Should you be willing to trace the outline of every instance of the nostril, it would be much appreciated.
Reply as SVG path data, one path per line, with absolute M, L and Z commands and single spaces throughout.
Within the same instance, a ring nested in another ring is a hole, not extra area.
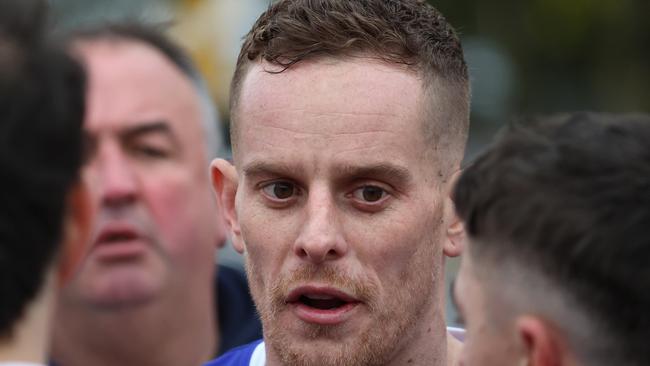
M 300 248 L 299 248 L 297 253 L 298 257 L 302 258 L 306 258 L 308 255 L 308 253 L 304 250 L 306 249 Z

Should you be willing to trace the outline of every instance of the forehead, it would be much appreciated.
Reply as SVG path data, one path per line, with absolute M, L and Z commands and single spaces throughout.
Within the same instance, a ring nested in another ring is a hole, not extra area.
M 75 46 L 76 53 L 80 55 L 86 67 L 88 75 L 88 95 L 85 128 L 92 130 L 99 129 L 118 129 L 135 125 L 142 122 L 163 121 L 170 124 L 173 130 L 189 130 L 200 134 L 200 106 L 197 93 L 188 78 L 162 54 L 150 46 L 140 42 L 123 40 L 92 40 L 78 42 Z
M 323 146 L 331 149 L 333 144 L 350 150 L 374 147 L 403 150 L 425 147 L 426 142 L 422 135 L 424 116 L 422 83 L 415 73 L 403 68 L 366 58 L 357 59 L 304 61 L 281 73 L 269 73 L 275 69 L 269 64 L 258 64 L 251 66 L 243 82 L 237 107 L 236 119 L 237 127 L 235 158 L 247 156 L 258 149 L 260 142 L 272 142 L 274 138 L 291 140 L 292 147 L 304 142 L 308 147 Z
M 404 113 L 408 109 L 414 107 L 422 99 L 422 83 L 415 73 L 406 68 L 363 57 L 340 60 L 336 59 L 323 59 L 312 61 L 303 61 L 280 73 L 276 66 L 265 63 L 254 64 L 249 69 L 243 81 L 239 99 L 238 112 L 245 115 L 271 112 L 282 109 L 306 109 L 326 113 L 336 108 L 341 113 L 386 115 L 400 113 L 416 115 L 421 111 L 417 110 L 412 113 Z M 253 99 L 261 103 L 245 103 Z

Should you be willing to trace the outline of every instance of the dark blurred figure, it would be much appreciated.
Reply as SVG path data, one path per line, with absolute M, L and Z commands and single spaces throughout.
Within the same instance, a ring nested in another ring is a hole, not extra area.
M 45 41 L 46 5 L 44 1 L 11 1 L 1 0 L 0 5 L 0 170 L 2 174 L 0 181 L 0 363 L 15 362 L 43 364 L 48 351 L 50 335 L 50 320 L 56 299 L 56 291 L 70 274 L 85 242 L 89 224 L 89 211 L 85 191 L 78 178 L 82 157 L 82 140 L 81 125 L 84 113 L 84 75 L 81 67 L 68 56 Z
M 88 72 L 88 112 L 85 117 L 84 128 L 91 146 L 83 177 L 89 184 L 94 209 L 97 216 L 88 250 L 78 272 L 62 293 L 57 311 L 52 357 L 59 366 L 106 366 L 155 365 L 194 366 L 231 347 L 251 341 L 261 336 L 261 329 L 243 272 L 216 265 L 216 250 L 225 243 L 224 218 L 211 192 L 208 165 L 210 160 L 225 150 L 219 134 L 212 101 L 199 75 L 184 52 L 156 29 L 136 24 L 118 24 L 74 32 L 68 41 L 69 49 L 82 60 Z
M 577 113 L 511 126 L 491 148 L 462 174 L 454 194 L 458 212 L 465 223 L 470 240 L 462 262 L 456 289 L 457 299 L 467 327 L 464 361 L 466 366 L 507 366 L 511 365 L 552 366 L 584 365 L 597 366 L 638 366 L 650 364 L 650 290 L 650 116 Z

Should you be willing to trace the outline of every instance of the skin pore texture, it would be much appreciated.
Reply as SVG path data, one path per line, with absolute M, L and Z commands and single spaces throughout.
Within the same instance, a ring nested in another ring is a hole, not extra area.
M 216 337 L 213 287 L 216 249 L 223 242 L 225 234 L 215 202 L 211 197 L 205 143 L 201 126 L 201 108 L 197 92 L 188 78 L 160 53 L 146 44 L 127 40 L 94 40 L 77 42 L 75 52 L 87 66 L 89 75 L 88 108 L 84 124 L 90 143 L 91 155 L 83 171 L 83 178 L 89 185 L 97 218 L 89 247 L 78 271 L 62 294 L 55 326 L 54 359 L 63 365 L 196 365 L 209 359 L 215 352 Z
M 444 257 L 459 255 L 461 234 L 449 195 L 451 179 L 441 180 L 428 137 L 423 134 L 426 98 L 419 77 L 405 68 L 361 57 L 342 60 L 327 59 L 304 61 L 281 73 L 269 73 L 273 66 L 259 63 L 252 65 L 245 78 L 235 113 L 237 128 L 234 156 L 235 166 L 223 160 L 214 160 L 212 172 L 215 188 L 224 206 L 236 249 L 245 254 L 250 287 L 263 321 L 268 365 L 453 365 L 456 361 L 459 344 L 447 341 L 444 317 Z

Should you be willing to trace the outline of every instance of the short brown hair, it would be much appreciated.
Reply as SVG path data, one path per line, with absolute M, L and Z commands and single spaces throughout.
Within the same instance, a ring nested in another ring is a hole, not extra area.
M 251 62 L 265 61 L 280 67 L 279 73 L 304 60 L 332 57 L 336 58 L 365 55 L 393 64 L 405 65 L 423 78 L 425 89 L 433 92 L 436 98 L 440 98 L 440 89 L 449 93 L 441 98 L 446 107 L 436 108 L 435 127 L 426 126 L 438 145 L 458 145 L 460 151 L 458 159 L 448 156 L 444 158 L 460 161 L 466 140 L 469 117 L 469 85 L 467 68 L 458 36 L 440 12 L 423 0 L 281 0 L 274 3 L 261 15 L 245 38 L 237 63 L 231 86 L 231 141 L 235 144 L 236 128 L 235 117 L 237 104 L 243 81 Z
M 513 296 L 505 301 L 512 304 L 516 298 L 518 311 L 537 314 L 556 325 L 564 334 L 580 364 L 589 365 L 650 365 L 650 315 L 650 268 L 647 262 L 650 257 L 650 125 L 650 115 L 616 115 L 580 112 L 521 121 L 508 126 L 492 146 L 464 171 L 457 183 L 453 197 L 458 215 L 463 221 L 470 239 L 467 253 L 480 268 L 482 283 L 491 275 L 497 275 L 496 287 Z

